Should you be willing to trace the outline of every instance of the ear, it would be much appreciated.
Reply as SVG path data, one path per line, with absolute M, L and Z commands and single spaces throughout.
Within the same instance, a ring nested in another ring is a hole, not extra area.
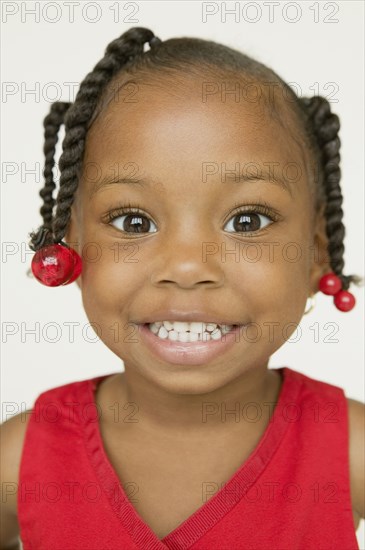
M 77 252 L 80 256 L 82 255 L 81 244 L 79 238 L 79 227 L 78 223 L 77 208 L 74 202 L 71 208 L 71 217 L 65 234 L 64 241 Z M 75 281 L 81 290 L 82 287 L 82 271 L 81 273 Z
M 330 257 L 328 251 L 328 239 L 326 231 L 326 219 L 324 214 L 325 204 L 323 204 L 315 215 L 315 224 L 312 248 L 310 276 L 310 286 L 311 294 L 315 294 L 318 290 L 318 284 L 321 277 L 327 272 L 331 270 L 330 265 Z

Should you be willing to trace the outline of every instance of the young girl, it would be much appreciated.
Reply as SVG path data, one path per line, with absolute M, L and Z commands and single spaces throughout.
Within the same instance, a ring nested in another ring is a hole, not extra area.
M 25 550 L 206 549 L 359 549 L 355 532 L 364 511 L 364 405 L 346 397 L 342 388 L 310 378 L 288 367 L 268 369 L 269 357 L 289 339 L 318 291 L 328 294 L 328 306 L 348 313 L 356 303 L 349 286 L 361 278 L 344 274 L 339 120 L 323 97 L 300 98 L 269 68 L 234 50 L 213 42 L 188 37 L 162 41 L 146 28 L 132 28 L 108 45 L 104 57 L 82 82 L 74 104 L 55 102 L 45 120 L 45 184 L 41 192 L 43 224 L 31 234 L 32 270 L 37 280 L 50 287 L 76 282 L 81 290 L 84 308 L 99 337 L 124 363 L 124 371 L 66 384 L 41 393 L 27 416 L 17 415 L 2 425 L 4 490 L 0 548 L 18 548 L 18 534 Z M 66 131 L 60 163 L 60 188 L 55 202 L 53 173 L 55 148 L 62 123 Z

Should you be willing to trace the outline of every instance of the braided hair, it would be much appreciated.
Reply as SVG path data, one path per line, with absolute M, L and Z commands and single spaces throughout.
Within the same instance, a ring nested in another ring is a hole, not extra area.
M 340 148 L 341 142 L 339 137 L 340 121 L 338 116 L 331 112 L 330 104 L 324 97 L 315 96 L 310 98 L 298 98 L 299 105 L 306 115 L 306 129 L 313 151 L 319 162 L 320 172 L 320 186 L 317 194 L 324 194 L 324 214 L 326 222 L 326 232 L 328 239 L 328 251 L 331 269 L 341 280 L 343 290 L 348 290 L 351 283 L 362 284 L 362 278 L 356 275 L 343 275 L 344 263 L 344 246 L 345 228 L 342 221 L 343 215 L 342 205 L 343 199 L 340 183 L 341 176 L 340 161 Z
M 94 112 L 102 93 L 115 74 L 119 72 L 123 66 L 139 55 L 143 54 L 144 43 L 148 41 L 151 47 L 155 46 L 159 41 L 150 30 L 143 28 L 132 28 L 108 45 L 104 56 L 82 82 L 73 104 L 61 102 L 56 102 L 52 104 L 49 115 L 44 119 L 45 136 L 44 152 L 46 159 L 44 170 L 45 183 L 40 195 L 44 203 L 40 211 L 44 222 L 36 231 L 29 234 L 31 238 L 29 245 L 31 249 L 35 251 L 48 244 L 60 242 L 65 235 L 71 215 L 71 208 L 78 183 L 83 155 L 88 124 Z M 58 140 L 58 133 L 62 123 L 65 127 L 65 137 L 62 144 L 63 152 L 59 160 L 60 176 L 60 188 L 56 202 L 56 211 L 53 218 L 53 212 L 55 201 L 52 196 L 55 188 L 52 169 L 54 165 L 55 146 Z
M 116 79 L 133 71 L 141 70 L 166 72 L 172 70 L 201 75 L 202 70 L 216 78 L 220 76 L 225 77 L 228 72 L 245 74 L 259 81 L 269 80 L 280 84 L 290 98 L 289 105 L 299 120 L 300 131 L 308 143 L 312 156 L 319 165 L 319 178 L 316 192 L 317 202 L 324 202 L 329 261 L 332 271 L 342 280 L 342 289 L 347 290 L 351 283 L 360 284 L 363 280 L 355 275 L 344 275 L 344 243 L 345 229 L 343 223 L 342 196 L 340 184 L 340 140 L 338 136 L 340 125 L 338 116 L 332 112 L 328 101 L 320 96 L 301 98 L 271 69 L 238 51 L 214 42 L 195 38 L 175 38 L 163 42 L 147 28 L 133 27 L 107 45 L 104 56 L 81 83 L 74 103 L 56 102 L 52 104 L 50 112 L 44 119 L 44 148 L 45 160 L 44 173 L 45 183 L 39 194 L 44 201 L 40 211 L 44 223 L 35 231 L 30 233 L 30 247 L 34 252 L 46 245 L 61 242 L 66 234 L 71 215 L 71 210 L 81 173 L 87 131 L 102 109 L 104 100 Z M 59 130 L 62 123 L 66 127 L 59 164 L 60 172 L 60 187 L 56 200 L 52 197 L 55 186 L 53 175 L 54 159 Z M 144 45 L 146 41 L 151 48 L 144 53 Z

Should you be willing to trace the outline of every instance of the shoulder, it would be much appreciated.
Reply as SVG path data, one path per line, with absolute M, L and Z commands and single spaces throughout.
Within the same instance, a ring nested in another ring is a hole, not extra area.
M 4 422 L 0 426 L 0 457 L 1 467 L 0 471 L 1 489 L 1 523 L 3 527 L 1 529 L 1 546 L 15 540 L 19 532 L 17 517 L 17 499 L 19 479 L 19 470 L 25 436 L 31 413 L 30 409 L 16 415 Z
M 349 447 L 350 477 L 352 506 L 354 514 L 358 519 L 365 518 L 365 404 L 353 399 L 347 398 L 349 426 Z
M 0 425 L 1 451 L 1 465 L 2 463 L 1 474 L 2 482 L 14 483 L 18 484 L 20 463 L 25 437 L 31 414 L 31 410 L 27 410 L 15 415 Z M 15 499 L 11 496 L 10 499 L 12 503 Z M 16 500 L 15 502 L 14 513 L 16 510 Z

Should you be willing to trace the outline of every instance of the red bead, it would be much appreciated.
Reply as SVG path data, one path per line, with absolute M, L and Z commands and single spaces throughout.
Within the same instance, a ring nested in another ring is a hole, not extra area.
M 339 277 L 333 273 L 329 273 L 322 276 L 319 282 L 319 287 L 318 287 L 320 291 L 327 295 L 335 295 L 340 291 L 342 287 L 342 283 Z
M 66 282 L 63 284 L 65 285 L 69 284 L 75 281 L 80 274 L 82 270 L 82 260 L 78 253 L 72 248 L 69 249 L 73 257 L 74 261 L 74 263 L 73 274 L 70 279 Z
M 72 276 L 75 265 L 74 256 L 70 249 L 60 244 L 55 244 L 40 248 L 33 257 L 31 267 L 33 274 L 38 281 L 47 286 L 53 287 L 61 285 Z
M 334 297 L 334 303 L 337 308 L 341 311 L 346 312 L 352 310 L 355 305 L 356 301 L 354 296 L 350 292 L 341 290 Z

